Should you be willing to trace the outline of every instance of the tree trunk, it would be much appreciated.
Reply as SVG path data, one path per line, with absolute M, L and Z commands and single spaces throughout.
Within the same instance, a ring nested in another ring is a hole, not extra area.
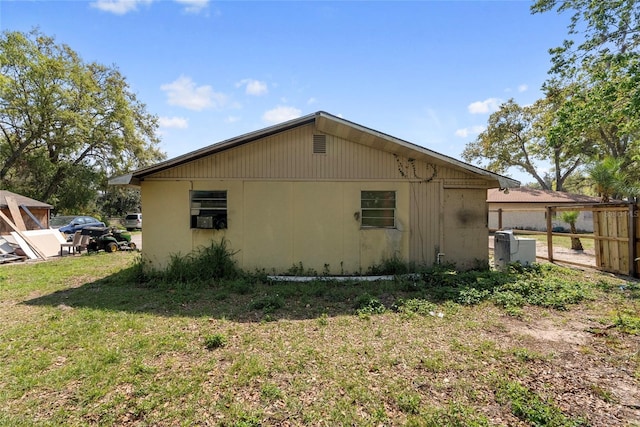
M 574 250 L 582 251 L 584 250 L 581 242 L 579 238 L 575 237 L 571 237 L 571 249 Z M 570 230 L 572 234 L 577 234 L 577 229 L 575 223 L 570 223 Z

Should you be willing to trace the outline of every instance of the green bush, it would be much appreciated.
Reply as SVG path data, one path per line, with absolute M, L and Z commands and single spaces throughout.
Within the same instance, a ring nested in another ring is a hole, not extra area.
M 405 413 L 410 414 L 418 414 L 420 411 L 420 402 L 421 400 L 419 395 L 414 393 L 402 393 L 397 397 L 396 402 L 400 410 Z
M 265 313 L 271 313 L 285 305 L 284 300 L 278 295 L 266 295 L 258 299 L 252 301 L 249 305 L 251 309 L 256 310 L 261 310 Z
M 358 296 L 355 301 L 355 307 L 359 315 L 376 314 L 381 314 L 385 312 L 386 308 L 383 303 L 378 300 L 378 299 L 367 293 L 365 293 Z
M 227 344 L 227 337 L 221 334 L 212 334 L 214 335 L 207 336 L 205 339 L 205 347 L 209 350 L 211 350 L 223 347 Z
M 209 283 L 213 280 L 228 279 L 235 279 L 241 276 L 242 272 L 233 258 L 236 252 L 233 252 L 229 249 L 227 240 L 223 239 L 219 242 L 212 242 L 209 246 L 201 248 L 187 255 L 176 254 L 171 255 L 168 267 L 163 271 L 158 273 L 158 277 L 161 281 L 169 283 L 194 284 L 198 285 L 204 283 Z
M 407 315 L 416 314 L 423 316 L 431 315 L 435 312 L 437 308 L 436 304 L 424 299 L 413 298 L 405 300 L 400 299 L 395 307 L 396 311 Z
M 415 271 L 415 266 L 405 262 L 397 256 L 391 258 L 383 259 L 380 264 L 373 265 L 368 269 L 367 273 L 371 275 L 397 275 L 406 274 L 412 271 Z

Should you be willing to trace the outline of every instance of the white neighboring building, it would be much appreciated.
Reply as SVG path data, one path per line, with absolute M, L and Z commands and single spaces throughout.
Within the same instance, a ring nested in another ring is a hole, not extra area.
M 591 204 L 600 202 L 600 198 L 570 193 L 521 187 L 519 188 L 512 188 L 507 192 L 489 188 L 487 198 L 489 213 L 488 223 L 490 230 L 497 230 L 499 226 L 498 210 L 502 208 L 502 229 L 514 229 L 546 231 L 546 205 L 562 205 Z M 581 211 L 576 224 L 578 231 L 585 232 L 593 232 L 593 214 L 589 211 Z M 553 227 L 562 227 L 568 231 L 569 225 L 557 217 L 552 219 Z

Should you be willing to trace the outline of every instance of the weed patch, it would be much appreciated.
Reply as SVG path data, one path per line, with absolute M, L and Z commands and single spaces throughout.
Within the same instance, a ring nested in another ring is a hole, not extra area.
M 355 303 L 355 307 L 358 315 L 362 315 L 381 314 L 385 312 L 386 308 L 382 302 L 377 298 L 367 293 L 357 296 Z
M 640 317 L 636 311 L 636 313 L 626 312 L 619 312 L 615 320 L 614 325 L 617 327 L 624 333 L 635 335 L 640 335 Z
M 437 305 L 436 304 L 424 299 L 414 298 L 409 299 L 400 299 L 396 304 L 394 308 L 398 312 L 408 316 L 414 315 L 427 316 L 429 315 L 434 316 L 437 309 Z
M 499 382 L 497 389 L 497 400 L 503 404 L 509 405 L 512 413 L 520 419 L 536 427 L 552 426 L 563 427 L 570 427 L 587 426 L 586 421 L 581 419 L 575 419 L 566 415 L 552 403 L 540 397 L 536 393 L 516 382 L 510 381 Z
M 177 254 L 171 255 L 169 263 L 166 269 L 161 271 L 149 271 L 143 266 L 137 267 L 133 273 L 141 275 L 140 281 L 170 284 L 180 284 L 184 286 L 199 286 L 223 279 L 236 279 L 243 274 L 233 257 L 236 253 L 229 249 L 227 240 L 223 239 L 219 242 L 212 241 L 210 245 L 199 249 L 187 255 Z
M 410 272 L 416 271 L 416 266 L 410 263 L 407 263 L 395 255 L 394 257 L 385 259 L 378 264 L 373 265 L 368 269 L 367 273 L 371 275 L 399 275 L 406 274 Z
M 262 310 L 266 314 L 272 313 L 281 308 L 285 305 L 283 298 L 276 294 L 274 295 L 266 295 L 250 302 L 249 308 L 253 310 Z
M 418 414 L 420 411 L 420 404 L 421 400 L 419 395 L 414 393 L 402 393 L 397 397 L 396 402 L 400 410 L 405 413 L 410 414 Z
M 225 335 L 221 334 L 212 334 L 214 335 L 207 336 L 205 339 L 205 346 L 208 350 L 212 350 L 226 346 L 227 342 L 227 339 Z
M 475 410 L 462 404 L 454 402 L 440 408 L 436 408 L 428 410 L 421 416 L 419 422 L 415 419 L 415 424 L 411 419 L 408 425 L 416 425 L 428 427 L 439 427 L 443 426 L 454 427 L 488 427 L 491 425 L 485 416 L 477 414 Z

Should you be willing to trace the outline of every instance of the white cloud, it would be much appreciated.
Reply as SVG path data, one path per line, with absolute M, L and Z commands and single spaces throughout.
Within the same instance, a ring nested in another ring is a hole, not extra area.
M 91 6 L 103 11 L 119 15 L 123 15 L 129 12 L 137 10 L 138 4 L 151 4 L 153 0 L 98 0 L 89 4 L 92 5 Z
M 468 111 L 472 114 L 484 114 L 496 111 L 498 110 L 502 100 L 498 98 L 489 98 L 483 101 L 478 101 L 471 103 L 468 107 Z
M 253 79 L 244 79 L 236 84 L 236 88 L 237 87 L 245 86 L 245 93 L 249 95 L 258 96 L 264 95 L 268 93 L 268 87 L 266 83 Z
M 228 116 L 225 120 L 225 122 L 229 123 L 233 123 L 237 122 L 241 120 L 241 118 L 237 116 Z
M 485 126 L 479 125 L 475 125 L 477 126 L 473 126 L 470 128 L 466 128 L 458 129 L 455 131 L 455 135 L 459 137 L 466 138 L 471 135 L 476 135 L 482 132 L 486 129 Z
M 209 4 L 209 0 L 174 0 L 178 3 L 185 5 L 185 11 L 191 13 L 197 13 L 207 8 L 208 4 Z
M 301 116 L 301 110 L 293 107 L 279 106 L 275 108 L 264 113 L 262 117 L 264 121 L 268 123 L 275 124 L 290 120 L 297 118 Z
M 123 15 L 129 12 L 137 10 L 137 6 L 140 4 L 150 5 L 154 0 L 97 0 L 90 3 L 91 6 L 103 11 L 119 15 Z M 210 0 L 175 0 L 175 2 L 184 5 L 184 10 L 189 13 L 197 13 L 207 8 Z
M 518 92 L 522 93 L 523 92 L 527 91 L 528 89 L 528 85 L 524 84 L 522 84 L 518 86 Z
M 188 128 L 188 120 L 182 117 L 178 117 L 174 116 L 175 117 L 159 117 L 158 122 L 159 126 L 163 128 L 174 128 L 183 129 Z
M 205 85 L 201 86 L 197 86 L 190 77 L 182 76 L 170 83 L 161 85 L 161 89 L 167 93 L 168 99 L 167 101 L 169 105 L 180 106 L 191 110 L 198 111 L 208 108 L 219 108 L 225 105 L 227 101 L 226 95 L 215 92 L 211 86 Z

